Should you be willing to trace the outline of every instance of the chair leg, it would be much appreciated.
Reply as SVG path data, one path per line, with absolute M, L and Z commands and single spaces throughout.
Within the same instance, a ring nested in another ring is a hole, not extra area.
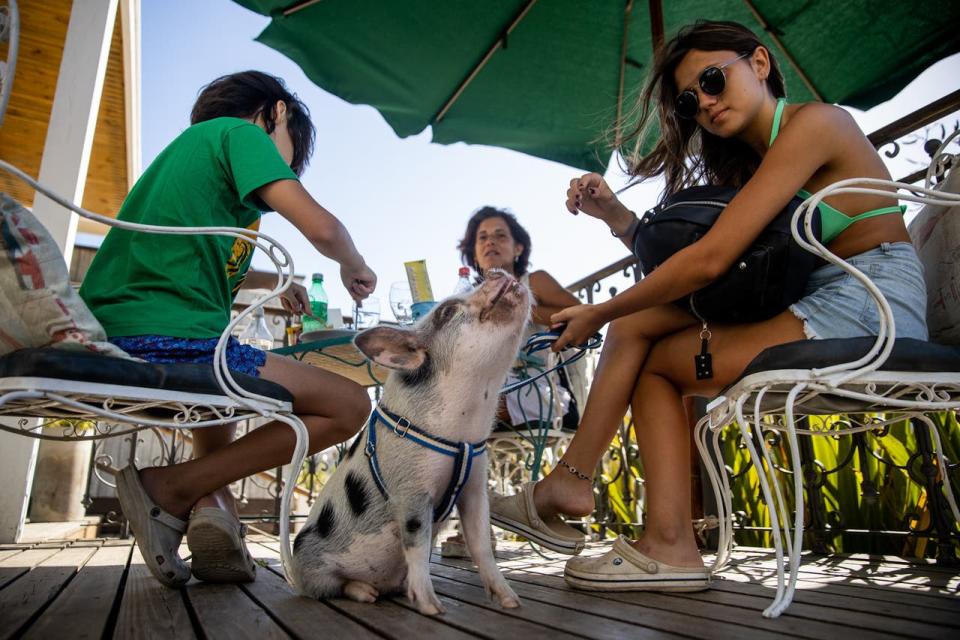
M 800 454 L 793 410 L 796 398 L 807 385 L 801 383 L 793 387 L 787 397 L 785 406 L 786 430 L 792 462 L 794 485 L 795 507 L 793 541 L 791 546 L 789 563 L 790 573 L 786 588 L 782 598 L 769 606 L 763 613 L 764 617 L 776 618 L 791 604 L 795 590 L 798 576 L 801 554 L 804 523 L 803 518 L 804 509 L 802 475 L 798 472 L 801 468 Z
M 305 424 L 295 415 L 277 414 L 271 417 L 287 424 L 293 429 L 296 441 L 289 471 L 285 480 L 282 494 L 280 520 L 280 540 L 282 564 L 287 581 L 294 586 L 292 568 L 292 555 L 290 535 L 290 515 L 292 508 L 292 499 L 298 477 L 307 453 L 309 437 Z
M 773 603 L 762 613 L 766 617 L 770 617 L 769 612 L 779 604 L 785 594 L 784 573 L 784 548 L 779 519 L 780 515 L 772 495 L 763 459 L 754 445 L 749 422 L 744 418 L 743 407 L 744 398 L 739 398 L 736 407 L 736 416 L 743 440 L 749 452 L 753 464 L 756 469 L 762 492 L 770 518 L 777 568 L 777 588 Z M 777 482 L 775 474 L 771 467 L 769 476 L 773 482 Z M 779 484 L 776 488 L 779 492 Z
M 914 418 L 910 420 L 914 429 L 918 450 L 922 460 L 922 469 L 931 517 L 931 522 L 937 545 L 937 564 L 943 566 L 956 566 L 958 562 L 954 547 L 952 534 L 956 521 L 947 501 L 944 497 L 944 483 L 939 477 L 946 477 L 948 471 L 941 456 L 938 464 L 934 463 L 934 454 L 942 449 L 938 446 L 934 449 L 931 434 L 936 438 L 936 426 L 930 419 L 924 420 Z

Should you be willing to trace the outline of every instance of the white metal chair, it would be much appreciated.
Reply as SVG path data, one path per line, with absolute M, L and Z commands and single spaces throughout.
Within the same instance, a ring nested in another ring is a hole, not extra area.
M 924 187 L 873 179 L 843 180 L 827 187 L 810 197 L 794 217 L 794 236 L 803 247 L 848 272 L 866 287 L 879 312 L 880 328 L 877 338 L 793 342 L 766 350 L 751 363 L 740 379 L 707 406 L 707 415 L 696 424 L 696 442 L 714 489 L 720 526 L 718 552 L 713 571 L 719 571 L 729 562 L 733 541 L 733 519 L 729 479 L 723 465 L 720 437 L 725 426 L 736 422 L 759 479 L 763 497 L 769 511 L 777 564 L 777 587 L 774 599 L 762 615 L 776 618 L 790 605 L 796 587 L 804 526 L 803 480 L 797 434 L 833 435 L 871 430 L 907 418 L 926 423 L 934 440 L 945 496 L 957 522 L 960 518 L 937 430 L 927 413 L 960 411 L 960 348 L 898 338 L 890 304 L 865 274 L 835 255 L 812 236 L 811 213 L 823 198 L 842 193 L 889 195 L 894 188 L 902 200 L 949 207 L 960 205 L 960 194 L 931 189 L 931 176 L 945 172 L 948 158 L 943 152 L 953 134 L 935 155 Z M 755 442 L 763 443 L 762 432 L 773 430 L 785 433 L 793 470 L 793 492 L 795 499 L 792 519 L 770 454 L 765 446 L 755 447 Z M 845 414 L 850 419 L 817 429 L 797 425 L 798 416 Z M 807 238 L 802 237 L 796 226 L 802 215 Z M 784 552 L 789 558 L 789 579 L 785 578 Z
M 226 227 L 168 227 L 131 223 L 92 213 L 58 196 L 12 165 L 0 159 L 0 166 L 59 204 L 87 218 L 112 226 L 139 232 L 179 235 L 211 234 L 243 239 L 263 250 L 277 268 L 278 285 L 241 312 L 228 324 L 217 343 L 210 381 L 210 367 L 203 365 L 153 365 L 92 354 L 47 349 L 18 351 L 5 357 L 24 355 L 5 374 L 0 370 L 0 415 L 21 417 L 16 427 L 0 426 L 6 431 L 31 437 L 66 440 L 97 439 L 127 434 L 150 427 L 193 429 L 215 426 L 258 417 L 282 422 L 294 429 L 296 444 L 282 492 L 280 523 L 282 562 L 288 576 L 291 557 L 289 512 L 296 481 L 307 453 L 308 435 L 305 424 L 292 412 L 292 396 L 277 384 L 231 373 L 227 366 L 226 345 L 235 327 L 255 310 L 288 289 L 293 280 L 294 266 L 291 254 L 274 239 L 256 230 Z M 61 420 L 91 420 L 98 424 L 90 433 L 67 426 L 62 437 L 40 432 L 44 425 Z

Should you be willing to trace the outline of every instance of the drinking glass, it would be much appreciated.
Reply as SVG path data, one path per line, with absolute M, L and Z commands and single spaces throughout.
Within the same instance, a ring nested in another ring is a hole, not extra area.
M 379 322 L 380 314 L 380 302 L 378 298 L 374 297 L 369 297 L 360 303 L 354 303 L 354 328 L 358 330 L 366 329 L 374 326 Z
M 398 323 L 403 324 L 410 324 L 412 321 L 412 295 L 408 283 L 403 281 L 393 282 L 390 288 L 389 298 L 390 306 Z

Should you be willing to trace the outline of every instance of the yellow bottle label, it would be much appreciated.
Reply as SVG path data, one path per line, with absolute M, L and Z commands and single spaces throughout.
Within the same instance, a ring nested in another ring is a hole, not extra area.
M 433 294 L 428 275 L 425 260 L 418 260 L 405 262 L 404 264 L 412 297 L 414 303 L 433 301 L 434 299 Z

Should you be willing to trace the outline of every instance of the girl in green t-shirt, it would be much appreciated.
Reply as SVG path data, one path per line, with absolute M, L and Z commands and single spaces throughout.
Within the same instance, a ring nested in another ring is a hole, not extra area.
M 257 229 L 262 211 L 274 210 L 291 222 L 319 252 L 341 264 L 341 281 L 357 302 L 372 294 L 377 278 L 361 257 L 344 225 L 311 197 L 298 180 L 313 150 L 315 131 L 306 106 L 277 78 L 254 70 L 215 79 L 202 90 L 191 112 L 191 126 L 162 151 L 128 194 L 117 218 L 165 226 L 227 226 Z M 136 233 L 114 228 L 106 237 L 84 281 L 81 293 L 112 341 L 131 354 L 155 362 L 210 362 L 219 336 L 229 322 L 231 304 L 238 288 L 272 288 L 274 279 L 246 277 L 252 254 L 250 243 L 217 236 L 178 236 Z M 242 531 L 229 483 L 289 462 L 295 442 L 288 426 L 271 422 L 235 440 L 235 425 L 193 430 L 194 459 L 180 464 L 136 470 L 132 465 L 118 475 L 118 494 L 147 565 L 160 582 L 175 588 L 186 583 L 191 576 L 212 581 L 249 581 L 255 578 L 255 566 L 242 541 Z M 231 339 L 227 358 L 230 369 L 278 383 L 293 395 L 293 410 L 309 429 L 311 454 L 354 436 L 370 411 L 370 400 L 362 387 L 352 381 L 295 360 L 260 351 Z M 309 311 L 305 288 L 295 283 L 283 296 L 284 307 L 296 314 Z M 177 553 L 184 530 L 192 553 L 192 567 L 188 567 Z

